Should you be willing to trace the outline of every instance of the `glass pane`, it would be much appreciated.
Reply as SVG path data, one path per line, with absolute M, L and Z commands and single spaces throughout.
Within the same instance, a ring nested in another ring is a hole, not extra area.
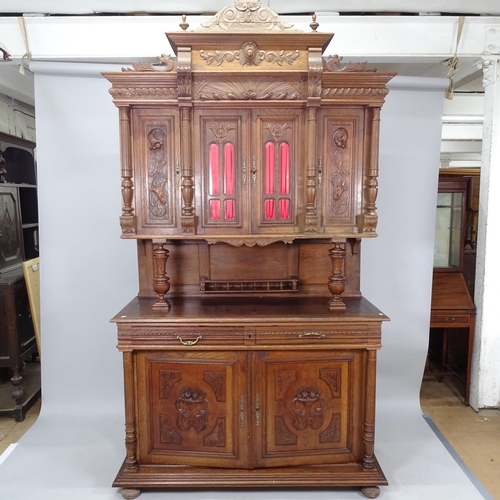
M 212 199 L 211 201 L 210 199 L 210 220 L 219 220 L 220 218 L 220 201 L 216 199 Z
M 209 178 L 209 195 L 216 195 L 220 193 L 219 180 L 219 147 L 216 143 L 211 143 L 209 150 L 209 169 L 210 173 Z
M 234 168 L 234 146 L 230 143 L 226 143 L 224 146 L 224 194 L 234 194 L 234 190 L 235 188 L 234 183 L 235 181 L 234 177 L 235 173 Z
M 235 201 L 233 200 L 225 200 L 224 204 L 225 206 L 225 217 L 223 217 L 227 220 L 234 220 L 235 218 Z
M 267 142 L 265 145 L 265 194 L 274 194 L 275 186 L 274 176 L 275 146 L 274 142 Z
M 289 217 L 289 199 L 280 199 L 279 201 L 280 219 L 288 219 Z
M 438 197 L 436 221 L 434 253 L 434 267 L 449 268 L 456 268 L 460 266 L 460 260 L 462 240 L 461 229 L 462 231 L 462 217 L 463 197 L 463 193 L 439 193 Z
M 280 194 L 288 194 L 290 191 L 289 179 L 290 163 L 290 152 L 288 143 L 282 143 L 280 146 Z
M 266 199 L 265 202 L 265 218 L 268 219 L 274 219 L 275 200 L 271 199 Z

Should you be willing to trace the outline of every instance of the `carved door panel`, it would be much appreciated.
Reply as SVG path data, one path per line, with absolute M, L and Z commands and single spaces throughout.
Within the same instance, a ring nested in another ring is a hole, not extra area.
M 362 198 L 364 149 L 368 145 L 363 143 L 364 119 L 364 111 L 360 109 L 346 109 L 336 111 L 326 110 L 322 112 L 320 143 L 321 169 L 319 180 L 320 185 L 318 202 L 322 209 L 322 219 L 324 227 L 330 232 L 343 231 L 356 232 L 356 216 L 362 212 Z
M 138 109 L 133 111 L 132 125 L 133 129 L 133 135 L 136 139 L 132 153 L 133 157 L 135 176 L 135 199 L 137 219 L 137 233 L 145 235 L 161 232 L 168 234 L 175 233 L 178 226 L 178 218 L 177 213 L 180 202 L 181 182 L 178 136 L 178 115 L 177 110 L 173 109 L 154 110 L 150 109 Z
M 140 352 L 137 356 L 137 386 L 139 439 L 138 446 L 140 463 L 147 464 L 200 465 L 218 467 L 248 467 L 247 430 L 247 390 L 246 376 L 247 354 L 243 352 L 208 352 L 196 351 L 184 352 Z
M 253 233 L 280 232 L 292 233 L 300 229 L 296 226 L 297 220 L 299 181 L 299 167 L 303 162 L 300 155 L 305 148 L 299 146 L 302 115 L 300 110 L 255 110 L 252 117 L 252 125 L 253 139 L 251 148 L 252 156 L 251 174 L 253 225 Z
M 256 377 L 253 389 L 255 442 L 255 466 L 279 466 L 352 462 L 361 458 L 362 444 L 361 434 L 362 420 L 361 403 L 362 351 L 332 352 L 306 351 L 300 352 L 256 352 L 253 360 Z
M 200 215 L 198 232 L 204 234 L 244 234 L 248 232 L 248 188 L 250 174 L 248 163 L 248 112 L 240 110 L 233 111 L 207 110 L 195 110 L 194 117 L 194 135 L 197 146 L 194 153 L 197 191 L 201 195 L 196 197 L 196 211 Z

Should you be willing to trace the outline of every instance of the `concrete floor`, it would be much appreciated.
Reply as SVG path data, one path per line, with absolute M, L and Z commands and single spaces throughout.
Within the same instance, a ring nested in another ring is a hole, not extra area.
M 500 410 L 483 410 L 477 413 L 471 408 L 464 405 L 461 389 L 452 378 L 445 378 L 441 383 L 433 378 L 424 378 L 421 390 L 421 403 L 423 413 L 429 416 L 442 434 L 477 479 L 495 500 L 500 499 Z M 16 423 L 13 418 L 0 418 L 0 455 L 6 450 L 11 443 L 16 443 L 33 424 L 39 415 L 41 404 L 40 399 L 29 411 L 24 422 Z

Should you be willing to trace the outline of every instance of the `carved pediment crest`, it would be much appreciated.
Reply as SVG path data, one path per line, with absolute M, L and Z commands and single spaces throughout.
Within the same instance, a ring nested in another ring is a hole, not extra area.
M 237 32 L 274 31 L 301 32 L 301 30 L 293 29 L 293 25 L 282 21 L 277 13 L 269 7 L 262 7 L 260 0 L 255 1 L 235 0 L 234 7 L 227 6 L 216 13 L 212 20 L 201 25 L 196 31 L 202 31 L 209 30 L 214 31 Z

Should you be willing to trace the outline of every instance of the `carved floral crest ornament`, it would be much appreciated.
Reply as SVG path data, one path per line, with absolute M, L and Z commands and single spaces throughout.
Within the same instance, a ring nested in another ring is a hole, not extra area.
M 293 26 L 281 20 L 276 12 L 267 7 L 261 7 L 261 1 L 247 1 L 235 0 L 234 7 L 229 6 L 225 7 L 216 14 L 212 20 L 207 23 L 202 24 L 199 30 L 208 29 L 212 31 L 251 31 L 253 32 L 262 30 L 267 31 L 299 31 L 293 29 Z

